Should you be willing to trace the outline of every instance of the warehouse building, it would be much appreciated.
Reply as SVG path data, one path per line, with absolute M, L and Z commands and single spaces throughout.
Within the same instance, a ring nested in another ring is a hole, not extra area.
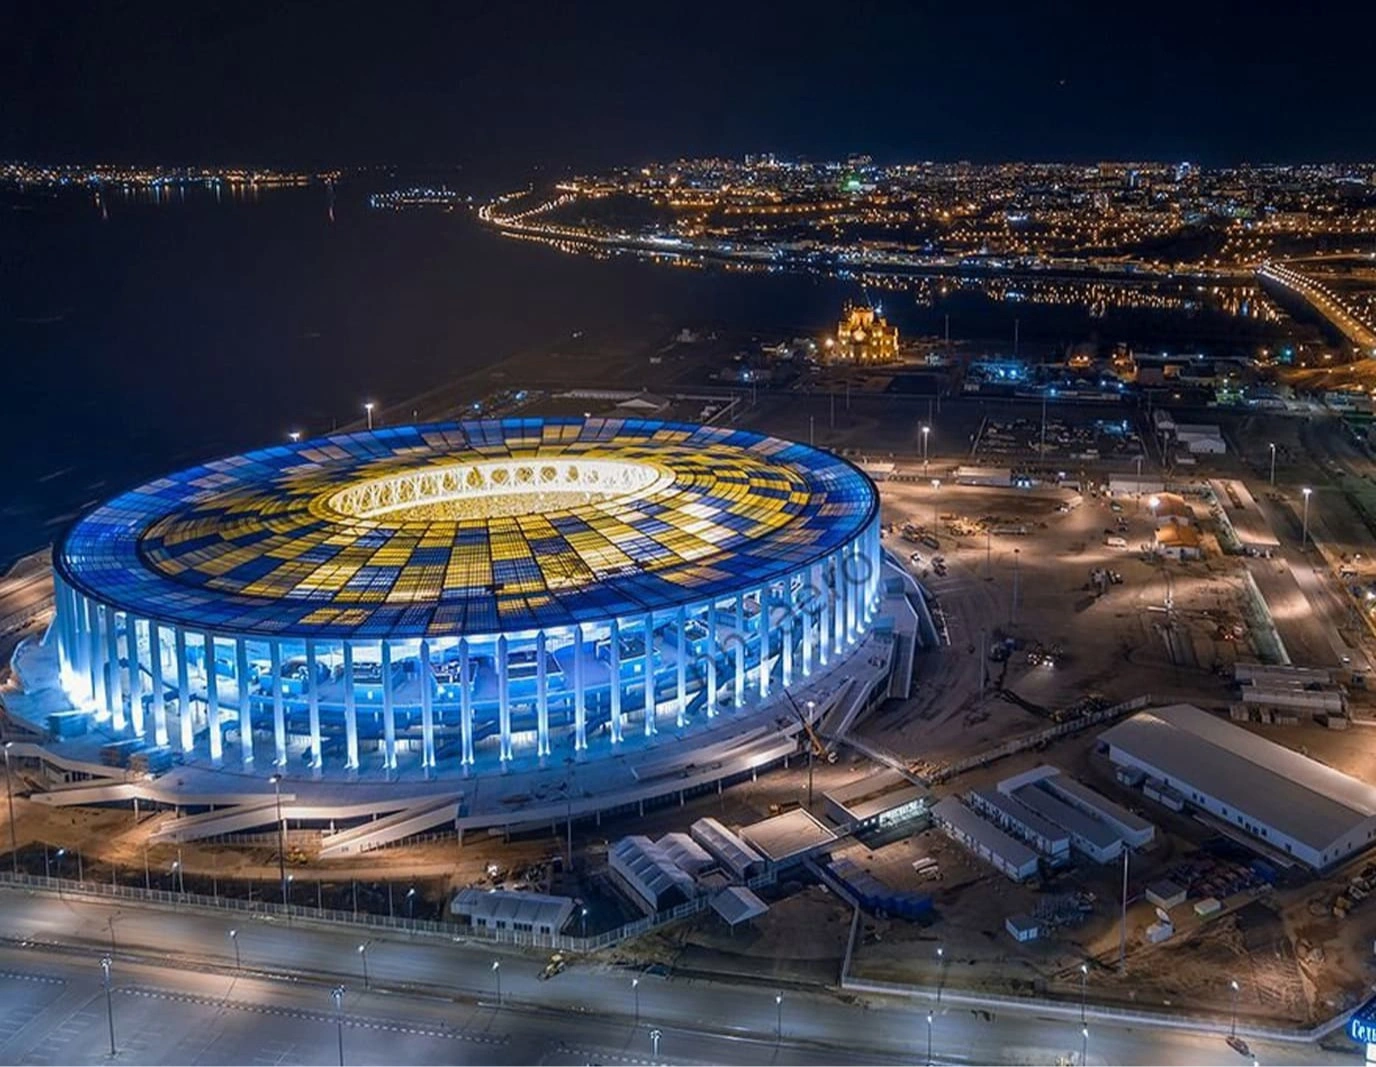
M 1113 763 L 1143 772 L 1179 795 L 1187 803 L 1265 844 L 1274 853 L 1288 855 L 1316 870 L 1327 868 L 1376 841 L 1376 788 L 1189 705 L 1181 704 L 1138 713 L 1100 735 Z
M 738 879 L 748 879 L 763 872 L 767 862 L 764 856 L 713 817 L 704 817 L 694 822 L 690 827 L 690 836 L 717 859 L 725 869 Z
M 697 894 L 693 878 L 673 861 L 667 852 L 643 835 L 632 835 L 617 841 L 609 851 L 609 865 L 614 879 L 626 893 L 650 915 L 687 901 Z
M 1123 848 L 1123 839 L 1105 823 L 1066 803 L 1035 785 L 1028 785 L 1011 792 L 1012 797 L 1043 818 L 1062 828 L 1068 835 L 1073 848 L 1096 862 L 1105 863 L 1118 858 Z
M 933 821 L 950 837 L 1015 881 L 1024 881 L 1038 872 L 1038 857 L 1034 851 L 970 809 L 958 797 L 950 796 L 940 801 L 932 807 Z
M 968 793 L 967 800 L 973 809 L 1054 861 L 1068 859 L 1070 850 L 1070 839 L 1066 831 L 1034 812 L 1019 801 L 996 790 L 979 790 Z

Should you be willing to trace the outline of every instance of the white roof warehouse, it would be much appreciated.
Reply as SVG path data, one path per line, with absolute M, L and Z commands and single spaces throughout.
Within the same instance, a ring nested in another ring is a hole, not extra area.
M 1113 763 L 1138 768 L 1176 790 L 1189 803 L 1262 840 L 1272 848 L 1319 870 L 1369 846 L 1376 837 L 1376 788 L 1189 705 L 1181 704 L 1141 712 L 1101 734 Z

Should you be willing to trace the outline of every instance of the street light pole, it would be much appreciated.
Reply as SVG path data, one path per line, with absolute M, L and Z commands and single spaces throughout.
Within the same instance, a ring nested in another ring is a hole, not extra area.
M 944 946 L 937 946 L 938 966 L 938 978 L 937 1001 L 938 1006 L 941 1004 L 942 990 L 944 982 Z
M 4 751 L 5 772 L 11 851 L 11 860 L 12 874 L 18 876 L 17 853 L 17 844 L 11 773 L 10 751 L 13 741 L 6 740 L 3 747 Z
M 1081 1028 L 1082 1040 L 1081 1061 L 1081 1067 L 1087 1064 L 1087 1047 L 1088 1031 L 1087 1026 Z
M 1270 454 L 1270 470 L 1269 481 L 1271 486 L 1274 487 L 1275 483 L 1276 453 L 1277 453 L 1276 444 L 1273 442 L 1269 444 Z
M 661 1031 L 657 1029 L 653 1029 L 650 1033 L 652 1044 L 652 1060 L 657 1060 L 659 1053 L 659 1044 L 661 1036 Z
M 117 1054 L 113 1016 L 113 1009 L 111 987 L 111 959 L 108 955 L 103 957 L 101 961 L 103 982 L 107 1005 L 107 1015 L 110 1045 L 110 1054 L 113 1058 Z
M 1302 489 L 1303 501 L 1303 518 L 1302 549 L 1307 548 L 1309 513 L 1309 506 L 1312 490 L 1309 486 Z
M 776 1043 L 781 1044 L 782 1038 L 782 1004 L 783 996 L 782 992 L 778 992 L 775 997 L 776 1009 Z
M 1086 1004 L 1088 967 L 1087 963 L 1082 963 L 1080 967 L 1081 977 L 1081 1015 L 1082 1027 L 1086 1022 Z
M 929 454 L 929 440 L 930 426 L 924 424 L 921 429 L 923 448 L 923 474 L 925 478 L 928 472 Z
M 933 1014 L 929 1011 L 926 1016 L 927 1032 L 927 1052 L 926 1061 L 927 1067 L 931 1067 L 933 1062 L 932 1053 L 932 1048 Z
M 282 902 L 285 908 L 289 904 L 288 897 L 287 879 L 285 869 L 285 847 L 284 830 L 281 803 L 281 787 L 282 776 L 279 772 L 271 776 L 270 780 L 274 786 L 275 794 L 277 832 L 279 851 L 279 876 Z
M 236 971 L 241 972 L 242 970 L 240 950 L 238 939 L 238 933 L 237 929 L 229 929 L 228 935 L 233 945 L 235 954 L 235 963 Z
M 808 753 L 808 810 L 812 810 L 814 795 L 814 769 L 815 747 L 810 736 L 806 738 Z M 806 705 L 808 712 L 808 723 L 811 725 L 816 704 L 815 700 L 807 700 Z
M 491 968 L 495 976 L 496 981 L 497 1003 L 499 1009 L 502 1004 L 501 979 L 500 961 L 495 959 L 492 963 Z
M 1231 999 L 1231 1014 L 1230 1037 L 1236 1037 L 1237 1017 L 1237 1009 L 1239 989 L 1239 983 L 1235 979 L 1230 981 Z
M 634 1025 L 638 1026 L 640 1010 L 639 1005 L 639 994 L 638 989 L 640 981 L 638 977 L 633 977 L 631 982 L 634 998 Z
M 368 969 L 367 950 L 369 944 L 365 942 L 358 946 L 357 951 L 361 957 L 363 977 L 366 991 L 370 988 L 370 981 Z
M 344 985 L 338 985 L 332 991 L 336 1012 L 338 1047 L 338 1060 L 340 1067 L 344 1067 L 343 1022 L 342 1001 L 345 989 Z
M 367 429 L 371 431 L 373 428 L 373 418 L 374 402 L 369 401 L 364 404 L 367 420 Z
M 937 493 L 941 484 L 940 479 L 932 479 L 931 482 L 934 494 L 933 499 L 933 537 L 936 537 L 938 532 L 938 506 Z

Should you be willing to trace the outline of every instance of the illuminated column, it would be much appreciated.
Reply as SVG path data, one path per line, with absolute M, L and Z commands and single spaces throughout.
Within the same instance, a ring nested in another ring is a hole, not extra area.
M 581 752 L 587 749 L 586 728 L 585 676 L 583 630 L 581 625 L 574 625 L 573 630 L 574 680 L 575 752 Z
M 382 692 L 384 731 L 384 766 L 389 771 L 396 768 L 396 740 L 391 651 L 390 641 L 383 639 L 380 643 L 380 661 L 382 673 Z
M 249 674 L 248 670 L 247 643 L 242 637 L 236 640 L 236 676 L 239 707 L 238 716 L 242 763 L 246 769 L 252 765 L 254 758 L 254 749 Z
M 644 733 L 647 738 L 653 736 L 657 731 L 656 701 L 654 667 L 654 634 L 653 613 L 647 612 L 643 618 L 644 647 L 643 652 L 643 673 L 645 684 L 645 697 L 644 706 L 645 710 Z
M 470 671 L 470 660 L 468 640 L 460 637 L 459 646 L 461 710 L 462 763 L 465 768 L 474 763 L 473 714 L 472 707 L 472 681 Z
M 687 619 L 685 607 L 680 606 L 677 615 L 676 624 L 678 632 L 678 644 L 676 656 L 676 727 L 682 729 L 686 724 L 687 698 L 686 673 L 688 652 Z
M 318 663 L 315 642 L 309 639 L 305 644 L 307 680 L 307 694 L 310 740 L 311 763 L 317 775 L 321 772 L 323 761 L 320 717 Z
M 148 623 L 151 688 L 151 699 L 153 718 L 154 743 L 158 746 L 167 746 L 168 740 L 163 675 L 162 648 L 159 625 L 150 619 Z
M 272 640 L 269 645 L 274 735 L 275 765 L 284 768 L 287 762 L 285 716 L 281 672 L 281 652 L 280 641 Z
M 623 742 L 624 731 L 620 663 L 620 635 L 618 619 L 612 618 L 609 625 L 608 665 L 609 681 L 610 723 L 611 739 L 613 746 Z
M 825 564 L 820 564 L 817 569 L 818 577 L 817 586 L 818 594 L 817 621 L 819 632 L 819 660 L 822 668 L 828 665 L 832 640 L 831 634 L 832 630 L 831 592 L 827 581 Z
M 507 638 L 503 635 L 498 638 L 496 646 L 497 652 L 500 749 L 500 759 L 504 764 L 512 758 L 511 717 L 510 712 L 509 687 L 508 644 Z
M 843 652 L 845 627 L 844 619 L 845 603 L 845 593 L 842 556 L 839 552 L 832 560 L 832 627 L 833 649 L 838 655 Z
M 89 673 L 89 636 L 86 631 L 87 617 L 83 597 L 73 589 L 69 588 L 68 593 L 72 615 L 72 670 L 76 673 L 84 676 Z
M 176 658 L 178 693 L 178 719 L 180 748 L 183 753 L 192 753 L 194 749 L 194 723 L 191 706 L 189 667 L 185 631 L 179 626 L 174 629 L 174 653 Z
M 203 640 L 204 645 L 207 694 L 207 711 L 209 744 L 211 759 L 217 765 L 221 762 L 223 754 L 223 742 L 218 693 L 218 676 L 214 638 L 210 633 L 206 633 Z
M 116 612 L 112 607 L 107 606 L 102 610 L 105 641 L 105 688 L 107 709 L 112 717 L 112 728 L 117 732 L 123 732 L 126 726 L 126 718 L 123 697 L 123 687 L 119 662 Z
M 343 640 L 342 645 L 344 696 L 344 711 L 346 735 L 346 769 L 356 772 L 360 767 L 359 755 L 357 708 L 353 669 L 353 648 L 351 640 Z
M 863 601 L 864 584 L 860 579 L 858 544 L 853 542 L 847 551 L 847 563 L 846 586 L 850 593 L 847 635 L 848 641 L 853 644 L 858 636 L 860 625 L 860 614 Z
M 707 605 L 706 617 L 708 633 L 707 640 L 707 668 L 706 672 L 707 686 L 706 714 L 709 719 L 717 715 L 717 658 L 718 654 L 717 631 L 717 609 L 715 599 Z
M 138 622 L 133 615 L 125 613 L 125 660 L 127 664 L 127 684 L 130 718 L 135 736 L 141 738 L 145 736 L 144 711 L 142 697 L 142 678 L 139 653 L 139 645 Z
M 92 600 L 86 598 L 85 603 L 86 616 L 88 621 L 86 630 L 88 642 L 87 661 L 92 700 L 98 709 L 104 708 L 108 711 L 105 696 L 105 675 L 103 657 L 103 646 L 100 639 L 100 613 Z
M 547 640 L 545 631 L 541 630 L 537 633 L 536 642 L 537 724 L 537 757 L 544 758 L 550 754 L 548 703 L 548 681 L 546 661 Z
M 735 643 L 735 662 L 734 695 L 733 703 L 735 708 L 740 709 L 744 704 L 745 652 L 745 642 L 743 638 Z
M 812 575 L 810 569 L 808 577 L 808 583 L 805 587 L 807 597 L 802 616 L 802 622 L 803 632 L 802 636 L 803 674 L 805 678 L 812 674 L 814 659 L 814 631 L 815 627 L 814 616 L 815 590 L 811 582 Z
M 771 632 L 770 606 L 771 588 L 768 584 L 759 590 L 759 645 L 758 694 L 762 701 L 768 696 L 770 675 Z
M 433 676 L 431 668 L 430 648 L 429 641 L 421 640 L 419 647 L 419 662 L 418 679 L 421 687 L 422 735 L 423 747 L 422 766 L 428 772 L 435 767 L 435 751 L 433 705 Z
M 786 688 L 793 683 L 793 637 L 794 623 L 791 614 L 784 617 L 782 629 L 782 686 Z

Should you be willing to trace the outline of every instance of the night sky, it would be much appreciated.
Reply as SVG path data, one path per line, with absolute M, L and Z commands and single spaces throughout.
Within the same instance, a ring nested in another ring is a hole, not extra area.
M 1376 107 L 1373 103 L 1373 5 L 1165 4 L 792 4 L 402 3 L 262 4 L 64 4 L 25 1 L 0 5 L 0 158 L 186 163 L 462 165 L 496 177 L 539 165 L 556 170 L 679 156 L 764 151 L 822 157 L 869 151 L 879 160 L 1188 158 L 1206 163 L 1368 159 L 1376 155 Z

